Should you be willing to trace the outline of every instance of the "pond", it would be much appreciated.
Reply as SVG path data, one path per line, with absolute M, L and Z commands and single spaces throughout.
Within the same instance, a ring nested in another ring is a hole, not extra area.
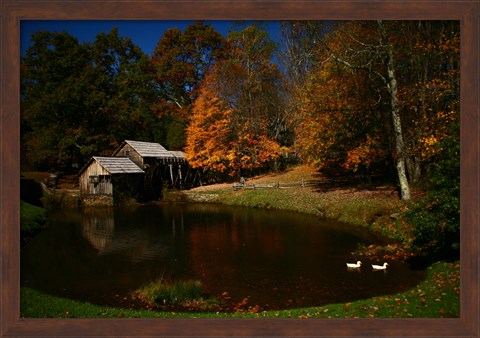
M 108 209 L 60 212 L 50 215 L 48 228 L 31 241 L 21 252 L 21 284 L 54 295 L 106 305 L 116 305 L 115 299 L 125 297 L 134 290 L 158 278 L 177 280 L 196 279 L 202 281 L 205 293 L 213 297 L 227 294 L 235 302 L 240 302 L 247 297 L 250 305 L 257 305 L 264 309 L 282 309 L 351 301 L 400 292 L 415 286 L 425 276 L 424 271 L 411 269 L 405 262 L 391 262 L 387 272 L 372 271 L 370 265 L 384 262 L 363 260 L 363 267 L 358 271 L 348 271 L 345 263 L 357 260 L 352 254 L 359 246 L 386 241 L 361 228 L 298 213 L 207 204 L 179 204 L 146 205 L 130 210 L 112 210 Z

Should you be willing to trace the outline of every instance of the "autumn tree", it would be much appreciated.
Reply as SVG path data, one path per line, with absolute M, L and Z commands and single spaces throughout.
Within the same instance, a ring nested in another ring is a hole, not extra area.
M 384 141 L 380 136 L 383 129 L 383 122 L 379 115 L 380 106 L 375 91 L 371 91 L 372 81 L 363 71 L 351 69 L 340 63 L 328 63 L 315 70 L 302 87 L 296 92 L 298 105 L 295 118 L 299 121 L 296 125 L 296 147 L 304 161 L 320 168 L 337 167 L 366 175 L 369 168 L 376 163 L 385 161 Z
M 160 118 L 163 125 L 164 143 L 170 148 L 181 148 L 184 144 L 184 129 L 190 120 L 192 104 L 198 96 L 199 87 L 205 75 L 221 54 L 224 41 L 223 37 L 212 26 L 201 21 L 197 21 L 186 28 L 184 32 L 176 28 L 168 29 L 159 41 L 153 53 L 151 61 L 159 94 L 153 109 Z
M 223 87 L 224 92 L 222 96 L 234 105 L 236 110 L 240 112 L 242 118 L 248 117 L 256 120 L 255 124 L 266 124 L 268 137 L 283 146 L 289 145 L 289 129 L 284 100 L 285 90 L 285 83 L 283 74 L 278 69 L 278 65 L 271 61 L 278 46 L 270 39 L 266 30 L 257 25 L 252 25 L 240 31 L 229 33 L 227 59 L 217 70 L 224 73 L 227 79 L 232 74 L 238 73 L 240 77 L 236 79 L 231 78 L 230 84 Z
M 386 162 L 385 141 L 381 136 L 385 129 L 385 123 L 381 111 L 385 109 L 385 102 L 379 99 L 385 94 L 376 90 L 382 85 L 379 78 L 371 75 L 366 67 L 352 66 L 366 61 L 361 53 L 349 58 L 348 62 L 340 57 L 345 58 L 345 50 L 352 48 L 352 40 L 337 27 L 328 34 L 323 33 L 322 40 L 315 44 L 310 52 L 315 58 L 310 71 L 306 76 L 303 84 L 299 84 L 295 89 L 295 114 L 291 117 L 295 119 L 296 131 L 296 148 L 304 160 L 320 168 L 335 166 L 340 167 L 366 175 L 372 165 Z M 360 35 L 365 35 L 371 28 L 358 25 L 349 29 Z
M 297 89 L 297 119 L 301 122 L 297 129 L 296 141 L 299 151 L 307 160 L 320 166 L 334 162 L 348 169 L 368 168 L 370 164 L 381 160 L 384 164 L 393 163 L 403 199 L 410 199 L 409 180 L 419 180 L 421 167 L 428 167 L 429 158 L 439 150 L 435 144 L 448 135 L 449 125 L 458 121 L 458 58 L 459 52 L 458 23 L 448 22 L 360 21 L 354 22 L 338 23 L 313 49 L 317 64 L 306 78 L 305 84 Z
M 280 144 L 274 140 L 276 124 L 278 91 L 276 86 L 279 75 L 276 65 L 271 63 L 271 57 L 275 46 L 269 38 L 266 32 L 254 26 L 250 26 L 241 31 L 231 33 L 228 38 L 225 59 L 218 61 L 205 79 L 198 98 L 193 107 L 192 123 L 187 130 L 187 156 L 191 164 L 195 167 L 211 168 L 220 172 L 227 173 L 231 176 L 244 175 L 252 170 L 261 168 L 279 156 Z
M 282 99 L 281 106 L 282 112 L 281 114 L 284 137 L 282 143 L 291 147 L 295 142 L 296 136 L 294 130 L 301 121 L 301 114 L 298 114 L 301 108 L 295 96 L 305 84 L 309 73 L 313 71 L 318 60 L 316 53 L 316 46 L 323 37 L 328 26 L 325 22 L 319 21 L 282 21 L 280 26 L 281 34 L 278 51 L 278 58 L 284 74 L 284 81 L 283 85 L 279 87 L 284 89 L 281 94 Z M 303 136 L 300 136 L 300 141 L 306 141 Z
M 396 61 L 394 57 L 393 45 L 382 20 L 377 20 L 375 27 L 370 28 L 371 23 L 350 24 L 342 26 L 338 31 L 346 36 L 349 41 L 347 47 L 343 49 L 341 53 L 334 52 L 329 46 L 326 46 L 330 56 L 336 61 L 352 69 L 363 70 L 369 73 L 369 75 L 378 77 L 383 83 L 383 88 L 387 93 L 392 129 L 393 158 L 394 158 L 397 176 L 400 189 L 401 198 L 407 200 L 411 198 L 410 187 L 407 176 L 406 169 L 406 152 L 402 127 L 402 122 L 398 100 L 398 90 L 396 70 Z M 362 31 L 366 31 L 367 35 L 363 34 L 357 34 Z
M 320 43 L 329 28 L 328 23 L 321 21 L 282 21 L 281 26 L 282 37 L 280 42 L 282 46 L 280 53 L 280 59 L 285 70 L 286 77 L 289 84 L 294 87 L 294 86 L 303 84 L 308 74 L 314 67 L 317 61 L 316 50 L 316 45 Z
M 408 123 L 406 127 L 407 166 L 410 178 L 414 181 L 419 181 L 423 172 L 428 172 L 431 163 L 435 161 L 436 155 L 442 148 L 437 146 L 445 137 L 451 137 L 451 125 L 459 122 L 459 64 L 460 38 L 458 21 L 416 21 L 402 23 L 402 34 L 398 36 L 396 52 L 398 58 L 404 61 L 399 66 L 399 72 L 402 74 L 399 81 L 399 103 Z

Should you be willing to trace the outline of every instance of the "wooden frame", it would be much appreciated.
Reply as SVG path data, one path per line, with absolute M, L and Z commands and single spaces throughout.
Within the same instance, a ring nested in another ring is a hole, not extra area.
M 479 280 L 478 243 L 479 209 L 479 28 L 480 4 L 478 0 L 414 1 L 394 1 L 316 0 L 268 1 L 242 0 L 237 1 L 217 0 L 213 1 L 97 0 L 74 1 L 70 0 L 1 0 L 1 69 L 0 182 L 1 248 L 1 335 L 6 337 L 15 336 L 251 336 L 472 336 L 479 336 Z M 461 21 L 461 309 L 461 317 L 456 319 L 220 319 L 19 319 L 19 243 L 20 124 L 19 100 L 20 20 L 47 19 L 74 20 L 83 19 L 135 19 L 179 19 L 372 19 L 376 18 L 389 19 L 448 19 Z

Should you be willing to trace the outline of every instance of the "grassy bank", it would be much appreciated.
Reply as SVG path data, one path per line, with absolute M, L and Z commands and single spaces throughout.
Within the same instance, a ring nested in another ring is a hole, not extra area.
M 47 220 L 47 214 L 45 209 L 25 202 L 20 200 L 20 227 L 21 231 L 27 233 L 31 233 L 39 231 L 43 227 Z
M 366 300 L 361 300 L 349 303 L 342 303 L 316 307 L 277 311 L 269 311 L 257 312 L 253 309 L 232 313 L 182 313 L 166 311 L 142 310 L 133 310 L 122 308 L 107 307 L 50 296 L 28 288 L 21 288 L 21 317 L 28 318 L 165 318 L 357 318 L 367 318 L 371 317 L 380 318 L 436 318 L 459 317 L 460 313 L 460 268 L 459 263 L 452 263 L 438 262 L 427 269 L 427 278 L 416 287 L 408 291 L 398 294 L 381 296 Z
M 345 189 L 319 193 L 309 188 L 294 188 L 284 190 L 278 189 L 253 191 L 253 190 L 238 191 L 224 190 L 212 190 L 220 197 L 216 200 L 229 205 L 239 205 L 251 207 L 282 209 L 317 215 L 323 218 L 335 219 L 339 221 L 355 225 L 368 226 L 378 219 L 380 216 L 387 215 L 396 211 L 401 207 L 400 201 L 382 192 L 372 191 L 357 192 L 353 190 L 349 190 Z
M 47 213 L 46 209 L 33 205 L 21 200 L 20 203 L 20 225 L 21 245 L 24 246 L 32 238 L 36 235 L 44 228 L 47 221 Z

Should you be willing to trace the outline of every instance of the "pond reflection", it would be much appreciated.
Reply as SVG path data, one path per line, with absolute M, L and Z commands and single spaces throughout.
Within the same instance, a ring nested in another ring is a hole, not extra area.
M 249 296 L 249 303 L 266 309 L 321 305 L 336 302 L 345 302 L 379 295 L 395 293 L 414 286 L 424 276 L 424 272 L 411 270 L 405 263 L 391 262 L 387 273 L 370 271 L 370 263 L 384 263 L 366 261 L 360 270 L 348 271 L 344 263 L 353 259 L 351 253 L 360 245 L 383 243 L 382 239 L 362 229 L 297 213 L 251 209 L 209 204 L 168 204 L 143 206 L 132 210 L 89 209 L 83 212 L 71 211 L 50 215 L 49 227 L 23 249 L 21 255 L 21 277 L 23 285 L 53 294 L 103 304 L 112 304 L 113 295 L 125 295 L 155 279 L 167 276 L 173 280 L 198 279 L 202 281 L 205 293 L 215 297 L 227 293 L 236 303 Z
M 123 231 L 119 226 L 115 234 L 115 222 L 120 223 L 118 219 L 121 215 L 115 216 L 113 210 L 107 210 L 103 211 L 95 210 L 88 210 L 82 215 L 81 228 L 82 236 L 86 238 L 93 247 L 95 248 L 99 255 L 108 255 L 119 254 L 124 256 L 132 262 L 139 262 L 148 259 L 154 259 L 166 254 L 168 245 L 164 243 L 156 241 L 154 237 L 150 237 L 151 233 L 143 231 L 143 228 L 129 229 L 129 231 Z

